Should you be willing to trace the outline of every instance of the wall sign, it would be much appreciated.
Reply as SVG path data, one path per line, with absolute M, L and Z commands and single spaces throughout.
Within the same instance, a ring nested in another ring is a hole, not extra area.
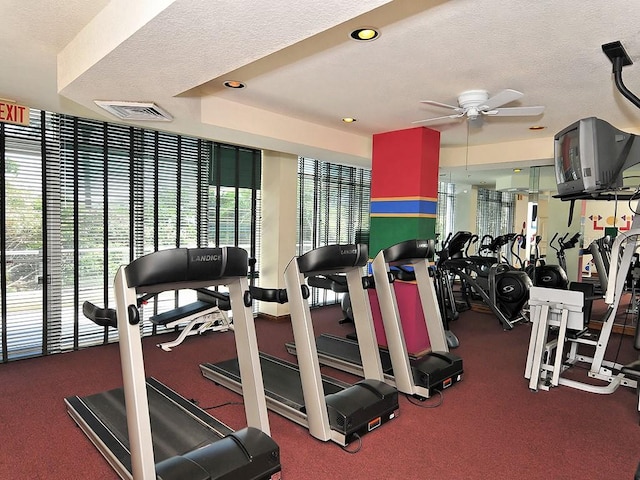
M 20 125 L 29 126 L 29 107 L 10 102 L 0 100 L 0 122 L 2 122 Z

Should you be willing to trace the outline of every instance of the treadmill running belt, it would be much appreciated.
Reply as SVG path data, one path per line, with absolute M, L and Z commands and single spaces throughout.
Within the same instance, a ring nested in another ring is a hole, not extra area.
M 261 352 L 260 358 L 265 394 L 271 398 L 300 411 L 304 411 L 304 400 L 300 375 L 297 365 L 285 361 Z M 237 357 L 214 364 L 203 364 L 206 369 L 224 373 L 223 375 L 240 383 L 239 367 Z M 351 385 L 323 376 L 323 388 L 325 395 L 340 392 Z
M 357 342 L 349 339 L 332 335 L 324 334 L 316 338 L 316 344 L 318 353 L 341 359 L 350 363 L 361 366 L 362 362 L 359 347 Z M 387 350 L 381 349 L 379 351 L 382 368 L 384 373 L 392 374 L 392 367 L 390 355 Z
M 199 422 L 186 412 L 180 409 L 176 409 L 174 404 L 158 391 L 147 385 L 153 442 L 154 454 L 156 463 L 177 455 L 181 455 L 198 447 L 212 443 L 220 439 L 219 435 Z M 124 393 L 122 387 L 83 398 L 84 402 L 88 405 L 97 417 L 109 428 L 125 447 L 129 449 Z M 228 430 L 224 434 L 232 432 Z

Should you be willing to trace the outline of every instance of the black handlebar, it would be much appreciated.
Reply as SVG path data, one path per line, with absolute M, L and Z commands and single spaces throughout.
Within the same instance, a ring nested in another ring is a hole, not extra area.
M 568 232 L 560 241 L 561 247 L 566 250 L 567 249 L 574 248 L 578 242 L 581 235 L 578 231 L 570 239 L 565 241 L 565 239 L 568 234 Z
M 568 232 L 562 237 L 558 238 L 559 234 L 556 232 L 549 243 L 549 246 L 557 252 L 562 252 L 568 249 L 574 248 L 577 244 L 581 235 L 580 232 L 576 232 L 571 238 L 567 240 L 569 234 Z M 559 245 L 559 249 L 553 245 L 554 241 Z
M 117 321 L 116 310 L 111 308 L 100 308 L 88 301 L 83 302 L 83 314 L 99 326 L 117 328 Z
M 255 300 L 273 303 L 278 303 L 283 304 L 288 302 L 288 298 L 287 294 L 286 289 L 265 288 L 252 286 L 250 289 L 251 298 Z

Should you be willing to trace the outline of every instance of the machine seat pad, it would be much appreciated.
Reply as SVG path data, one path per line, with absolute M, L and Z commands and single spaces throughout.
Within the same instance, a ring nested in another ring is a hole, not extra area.
M 208 310 L 215 306 L 215 304 L 203 301 L 197 301 L 154 316 L 150 317 L 151 322 L 157 325 L 166 325 L 180 319 L 193 314 L 207 311 Z

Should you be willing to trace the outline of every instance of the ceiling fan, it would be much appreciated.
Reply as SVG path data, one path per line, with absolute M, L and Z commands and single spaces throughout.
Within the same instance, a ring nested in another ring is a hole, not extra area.
M 489 93 L 485 90 L 471 90 L 461 93 L 458 97 L 458 106 L 451 105 L 429 100 L 421 101 L 421 103 L 454 110 L 456 113 L 449 115 L 415 121 L 411 123 L 418 124 L 422 124 L 429 123 L 434 124 L 443 123 L 464 117 L 472 122 L 480 120 L 485 116 L 534 116 L 543 113 L 545 106 L 505 107 L 501 106 L 522 98 L 524 94 L 518 91 L 510 89 L 506 89 L 489 98 Z

